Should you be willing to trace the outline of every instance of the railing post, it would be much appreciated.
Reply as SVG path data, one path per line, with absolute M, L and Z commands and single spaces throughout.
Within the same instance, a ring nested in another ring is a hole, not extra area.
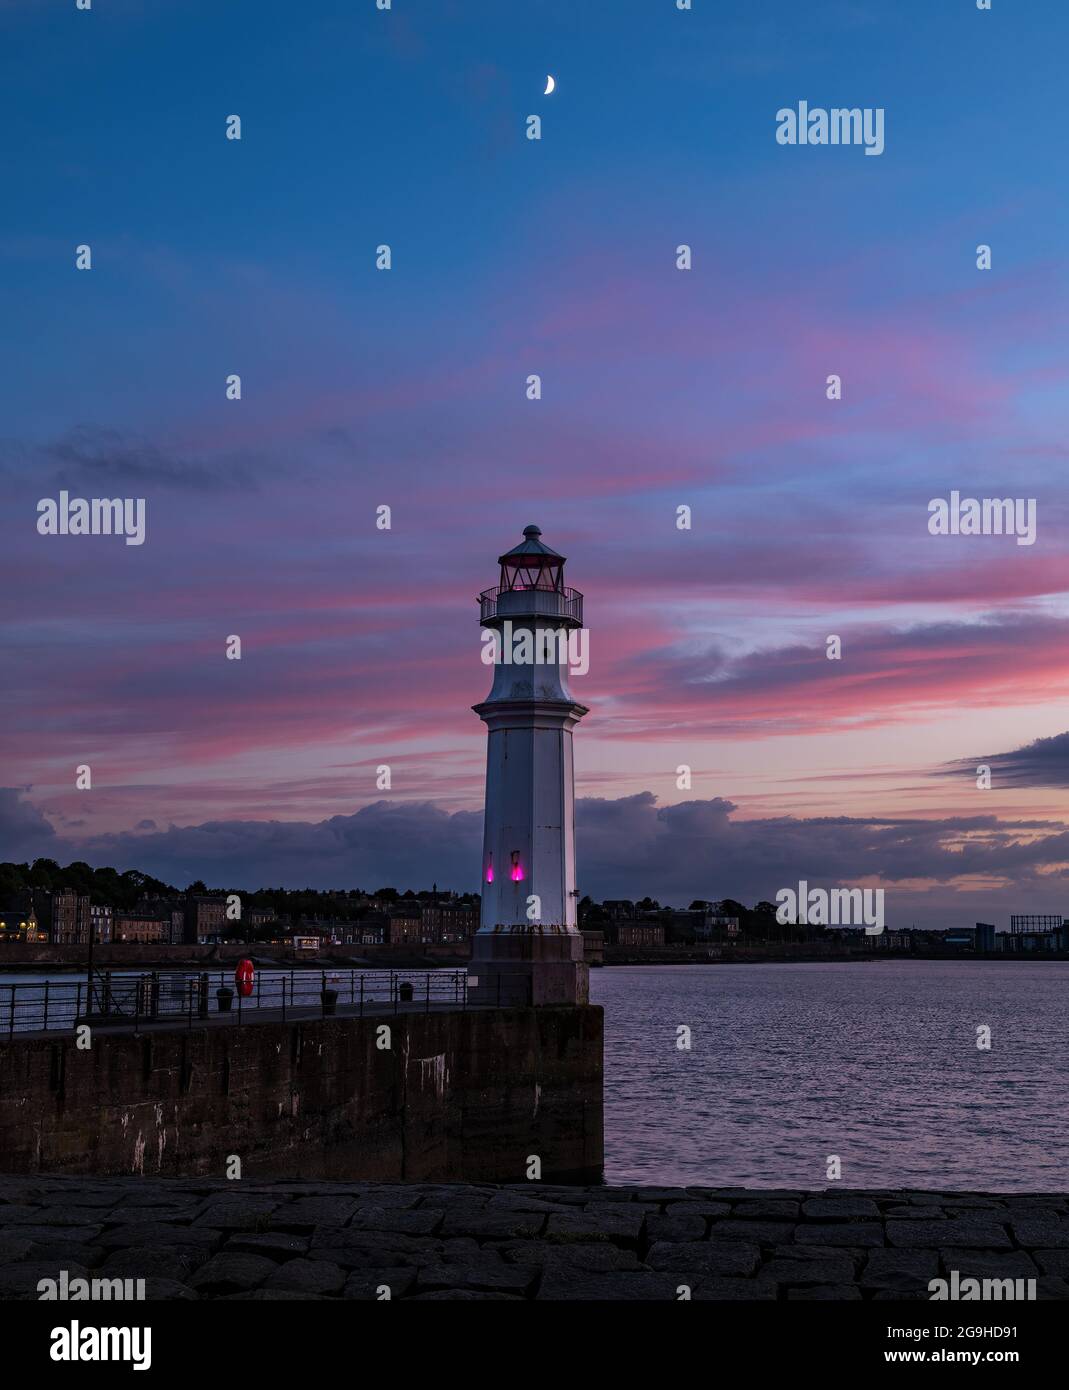
M 429 1013 L 430 1008 L 431 975 L 429 971 L 426 974 L 426 1012 Z
M 49 982 L 46 977 L 44 995 L 44 1014 L 43 1029 L 47 1032 L 48 1024 L 49 989 Z
M 360 1017 L 363 1018 L 364 1014 L 364 975 L 361 973 L 360 980 Z

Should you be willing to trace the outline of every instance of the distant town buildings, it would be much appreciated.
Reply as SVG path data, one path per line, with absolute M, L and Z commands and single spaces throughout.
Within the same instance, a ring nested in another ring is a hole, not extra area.
M 93 886 L 94 872 L 125 889 L 104 903 L 105 891 L 82 892 L 70 887 L 47 889 L 26 886 L 26 866 L 4 866 L 24 871 L 7 877 L 8 887 L 0 887 L 0 942 L 87 947 L 89 942 L 154 946 L 210 945 L 233 941 L 272 943 L 309 952 L 345 948 L 383 947 L 417 952 L 429 947 L 464 947 L 479 929 L 479 895 L 444 891 L 350 890 L 270 890 L 238 894 L 208 892 L 201 882 L 182 894 L 144 875 L 78 867 L 77 883 Z M 579 924 L 586 940 L 587 960 L 614 959 L 613 952 L 694 953 L 714 959 L 727 949 L 772 951 L 789 946 L 824 952 L 846 948 L 909 955 L 1069 955 L 1069 919 L 1059 914 L 1012 914 L 1007 931 L 990 922 L 942 929 L 890 927 L 874 936 L 855 929 L 777 923 L 774 904 L 763 902 L 751 908 L 732 900 L 693 900 L 687 908 L 665 906 L 654 900 L 607 899 L 600 904 L 585 896 L 578 905 Z M 240 916 L 234 912 L 234 897 L 241 902 Z
M 603 930 L 605 942 L 612 945 L 640 947 L 656 947 L 663 946 L 665 941 L 665 930 L 663 925 L 658 923 L 629 921 L 620 920 L 606 924 Z
M 224 894 L 210 895 L 196 894 L 186 896 L 184 914 L 184 940 L 188 944 L 222 941 L 225 928 L 229 925 L 226 915 L 226 898 Z
M 477 906 L 450 899 L 423 904 L 421 918 L 422 941 L 426 944 L 444 944 L 468 939 L 477 930 L 479 914 Z
M 162 917 L 148 913 L 143 913 L 137 910 L 129 912 L 116 912 L 113 918 L 113 940 L 118 943 L 164 944 L 166 940 L 164 933 L 166 925 Z
M 91 918 L 90 909 L 91 903 L 88 895 L 79 895 L 71 889 L 49 894 L 46 915 L 46 920 L 49 939 L 52 943 L 60 945 L 81 944 L 87 942 Z
M 976 923 L 974 927 L 942 930 L 911 930 L 885 931 L 882 935 L 865 937 L 866 946 L 877 951 L 906 951 L 916 954 L 940 952 L 987 954 L 1046 954 L 1069 951 L 1069 921 L 1056 915 L 1040 919 L 1030 918 L 1026 920 L 1042 920 L 1053 924 L 1041 930 L 999 932 L 991 923 Z
M 113 909 L 108 905 L 97 905 L 90 902 L 89 913 L 89 927 L 93 935 L 92 939 L 96 942 L 103 944 L 109 944 L 113 938 Z
M 422 914 L 412 909 L 407 911 L 391 913 L 387 919 L 388 929 L 388 944 L 392 946 L 422 944 Z
M 31 894 L 13 895 L 5 900 L 0 900 L 0 949 L 5 943 L 20 942 L 43 942 L 47 940 L 47 933 L 38 920 Z
M 857 929 L 789 926 L 786 930 L 776 921 L 770 904 L 761 904 L 751 911 L 734 902 L 729 913 L 726 903 L 695 901 L 687 910 L 668 908 L 652 901 L 607 900 L 600 905 L 584 898 L 580 917 L 585 932 L 600 932 L 607 947 L 668 951 L 689 946 L 772 946 L 789 942 L 798 945 L 857 945 L 872 951 L 918 954 L 1034 954 L 1069 953 L 1069 920 L 1059 915 L 1014 915 L 1009 930 L 998 930 L 993 923 L 977 923 L 972 926 L 933 930 L 889 928 L 879 935 L 869 935 Z
M 1058 926 L 1036 931 L 1022 931 L 999 934 L 996 940 L 1000 944 L 1003 951 L 1009 953 L 1047 953 L 1057 951 L 1069 951 L 1069 920 L 1062 920 Z

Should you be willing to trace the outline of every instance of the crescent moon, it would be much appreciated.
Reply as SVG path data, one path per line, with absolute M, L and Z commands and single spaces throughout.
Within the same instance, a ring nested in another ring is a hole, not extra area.
M 556 84 L 553 75 L 547 75 L 547 81 L 544 93 L 544 95 L 551 94 L 555 89 Z

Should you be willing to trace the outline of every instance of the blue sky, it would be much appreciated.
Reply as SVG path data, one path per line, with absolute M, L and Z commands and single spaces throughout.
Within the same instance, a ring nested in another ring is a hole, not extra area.
M 419 840 L 440 834 L 439 880 L 475 881 L 468 826 L 432 830 L 481 807 L 483 730 L 468 708 L 484 694 L 471 596 L 494 580 L 494 557 L 537 521 L 587 595 L 593 658 L 576 771 L 592 827 L 619 811 L 637 844 L 685 821 L 673 769 L 685 761 L 701 773 L 691 794 L 703 832 L 682 854 L 633 855 L 659 896 L 769 896 L 789 863 L 812 880 L 871 861 L 908 912 L 969 913 L 993 891 L 1060 909 L 1065 776 L 1055 742 L 980 801 L 967 767 L 1065 733 L 1067 375 L 1063 86 L 1069 8 L 1059 3 L 779 3 L 471 3 L 166 3 L 97 0 L 88 14 L 63 3 L 0 5 L 0 150 L 6 197 L 0 244 L 1 475 L 9 522 L 3 577 L 8 638 L 5 761 L 18 851 L 119 860 L 177 875 L 196 854 L 168 838 L 220 819 L 246 844 L 276 821 L 298 842 L 341 815 L 359 841 L 377 800 L 372 768 L 395 761 L 397 806 L 431 808 Z M 35 502 L 60 490 L 147 498 L 148 541 L 135 551 L 100 536 L 56 545 L 35 534 Z M 927 502 L 951 489 L 1038 499 L 1038 543 L 928 536 Z M 777 145 L 776 111 L 799 102 L 885 108 L 886 150 Z M 619 897 L 628 870 L 590 829 L 591 888 Z M 314 872 L 341 883 L 358 871 L 351 838 L 319 830 L 336 855 Z M 859 849 L 887 843 L 886 820 L 926 827 L 892 863 Z M 991 848 L 965 881 L 953 872 L 964 843 Z M 246 637 L 241 670 L 221 664 L 222 636 Z M 229 845 L 234 880 L 270 868 Z M 98 767 L 92 799 L 73 791 L 72 767 Z M 1013 846 L 1051 841 L 1026 873 Z M 833 854 L 821 817 L 850 816 Z M 824 661 L 827 633 L 844 635 L 842 667 Z M 396 511 L 388 539 L 372 526 L 380 503 Z M 74 246 L 92 244 L 92 272 L 73 269 Z M 694 270 L 675 270 L 677 244 L 693 246 Z M 542 402 L 525 400 L 528 373 L 544 377 Z M 242 402 L 224 399 L 228 373 L 242 374 Z M 976 270 L 977 243 L 993 246 L 994 270 Z M 843 401 L 824 398 L 830 372 L 843 374 Z M 674 528 L 679 503 L 693 507 L 693 532 Z M 523 138 L 528 114 L 542 115 L 542 141 Z M 374 268 L 380 242 L 394 250 L 389 274 Z M 241 142 L 223 138 L 229 114 L 242 117 Z

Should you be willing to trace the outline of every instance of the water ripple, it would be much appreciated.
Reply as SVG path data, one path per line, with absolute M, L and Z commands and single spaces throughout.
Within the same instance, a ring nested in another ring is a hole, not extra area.
M 782 965 L 614 967 L 592 972 L 592 995 L 606 1010 L 606 1180 L 613 1182 L 801 1187 L 825 1187 L 829 1155 L 841 1158 L 843 1186 L 969 1188 L 1009 1191 L 1060 1190 L 1069 1166 L 1069 1058 L 1066 998 L 1069 991 L 1069 963 L 871 961 Z M 992 1028 L 990 1052 L 975 1046 L 979 1024 Z M 676 1049 L 678 1026 L 691 1028 L 691 1051 Z

